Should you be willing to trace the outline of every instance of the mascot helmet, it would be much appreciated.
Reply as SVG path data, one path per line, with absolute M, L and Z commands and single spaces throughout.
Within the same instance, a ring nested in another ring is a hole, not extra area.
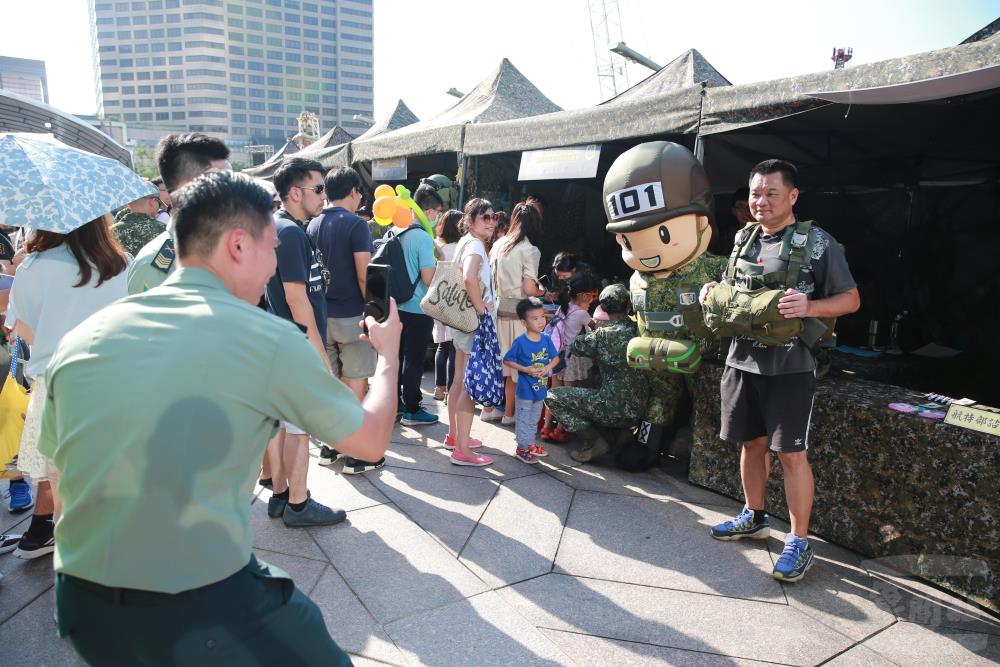
M 712 219 L 711 199 L 708 179 L 703 167 L 688 149 L 678 144 L 664 141 L 656 141 L 642 144 L 631 148 L 616 159 L 605 178 L 603 191 L 606 215 L 609 221 L 606 231 L 617 234 L 640 231 L 673 218 L 694 213 Z

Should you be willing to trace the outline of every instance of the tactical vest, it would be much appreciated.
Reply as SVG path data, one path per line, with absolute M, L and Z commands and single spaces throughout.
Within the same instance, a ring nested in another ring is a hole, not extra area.
M 695 338 L 706 338 L 709 333 L 704 321 L 698 299 L 699 285 L 692 284 L 672 287 L 676 305 L 674 309 L 662 311 L 648 310 L 646 301 L 645 290 L 641 296 L 633 291 L 631 295 L 639 318 L 646 332 L 662 332 L 668 335 L 681 333 L 684 328 Z
M 811 252 L 810 235 L 812 221 L 799 221 L 785 228 L 779 258 L 786 263 L 786 270 L 764 274 L 762 266 L 744 258 L 747 251 L 760 235 L 761 227 L 760 223 L 751 223 L 744 227 L 734 245 L 725 274 L 726 280 L 709 291 L 704 307 L 705 325 L 718 336 L 746 336 L 768 346 L 785 345 L 797 336 L 814 354 L 822 341 L 832 336 L 835 318 L 785 318 L 778 308 L 778 302 L 788 287 L 797 287 L 801 268 L 807 262 Z

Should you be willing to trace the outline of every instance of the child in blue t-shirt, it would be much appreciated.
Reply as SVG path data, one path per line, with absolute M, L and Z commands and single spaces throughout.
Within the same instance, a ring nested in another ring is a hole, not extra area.
M 533 464 L 538 462 L 538 458 L 547 455 L 544 447 L 534 442 L 544 400 L 547 396 L 547 374 L 559 363 L 558 351 L 548 335 L 543 332 L 546 322 L 543 304 L 539 299 L 532 297 L 520 301 L 516 307 L 517 314 L 526 332 L 516 338 L 504 358 L 504 364 L 518 372 L 516 392 L 516 456 L 524 462 Z

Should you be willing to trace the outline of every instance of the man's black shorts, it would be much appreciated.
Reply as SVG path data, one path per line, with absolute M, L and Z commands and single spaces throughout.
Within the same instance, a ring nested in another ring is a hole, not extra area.
M 721 382 L 721 438 L 728 441 L 745 442 L 764 436 L 768 436 L 770 449 L 777 452 L 798 452 L 808 449 L 808 434 L 816 383 L 815 373 L 811 372 L 766 376 L 751 373 L 727 366 L 724 371 Z

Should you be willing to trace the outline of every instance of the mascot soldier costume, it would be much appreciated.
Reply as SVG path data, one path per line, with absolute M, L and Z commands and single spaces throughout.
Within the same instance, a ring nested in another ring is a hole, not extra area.
M 639 445 L 624 449 L 619 455 L 619 464 L 626 469 L 644 469 L 659 452 L 666 431 L 672 427 L 685 392 L 684 375 L 697 372 L 703 354 L 716 347 L 704 323 L 697 297 L 702 284 L 719 279 L 726 267 L 725 259 L 705 254 L 712 236 L 709 182 L 702 166 L 687 148 L 668 141 L 643 143 L 623 153 L 611 166 L 604 183 L 605 209 L 609 222 L 606 228 L 622 246 L 622 259 L 635 271 L 630 280 L 631 301 L 637 317 L 639 336 L 628 345 L 628 365 L 649 371 L 650 393 L 638 437 Z

